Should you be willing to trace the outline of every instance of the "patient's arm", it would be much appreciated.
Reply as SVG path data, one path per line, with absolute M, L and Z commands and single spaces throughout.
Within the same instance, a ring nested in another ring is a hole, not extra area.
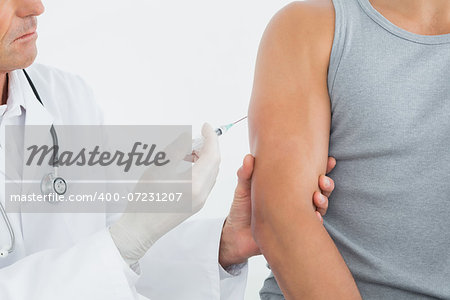
M 287 299 L 361 299 L 358 290 L 350 272 L 329 234 L 315 215 L 312 203 L 313 192 L 318 191 L 317 178 L 326 171 L 330 129 L 330 102 L 327 89 L 327 71 L 334 30 L 334 12 L 331 1 L 315 0 L 290 5 L 278 13 L 268 26 L 261 42 L 257 62 L 253 92 L 249 112 L 250 147 L 255 159 L 252 190 L 252 202 L 253 206 L 252 227 L 255 240 L 269 263 L 280 287 Z

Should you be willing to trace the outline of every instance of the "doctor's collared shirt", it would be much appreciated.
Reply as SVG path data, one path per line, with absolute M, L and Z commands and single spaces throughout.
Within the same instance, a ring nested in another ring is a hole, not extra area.
M 2 158 L 0 161 L 0 169 L 2 172 L 3 177 L 5 168 L 4 164 L 5 162 L 4 156 L 5 142 L 5 125 L 24 125 L 25 121 L 24 105 L 24 96 L 20 92 L 18 74 L 15 72 L 8 74 L 8 94 L 7 103 L 0 106 L 0 132 L 1 136 L 0 141 L 0 145 Z M 23 131 L 22 135 L 14 139 L 15 145 L 10 148 L 16 150 L 18 154 L 23 156 Z M 14 169 L 21 175 L 22 173 L 21 165 L 16 165 Z M 20 162 L 15 159 L 16 164 Z

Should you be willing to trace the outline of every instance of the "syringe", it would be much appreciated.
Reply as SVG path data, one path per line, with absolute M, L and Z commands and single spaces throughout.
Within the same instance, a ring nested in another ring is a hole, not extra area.
M 225 125 L 220 126 L 220 127 L 215 129 L 216 134 L 219 136 L 223 135 L 224 134 L 232 127 L 238 123 L 242 121 L 248 117 L 246 116 L 232 123 Z M 201 150 L 204 144 L 204 137 L 200 137 L 193 140 L 192 145 L 192 150 L 193 152 Z

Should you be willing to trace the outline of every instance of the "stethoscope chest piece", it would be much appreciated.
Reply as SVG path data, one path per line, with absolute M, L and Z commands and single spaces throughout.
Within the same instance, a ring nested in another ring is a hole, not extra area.
M 41 191 L 43 195 L 48 195 L 52 193 L 55 193 L 59 195 L 63 195 L 66 193 L 67 189 L 67 185 L 66 181 L 62 178 L 61 177 L 57 177 L 54 173 L 49 173 L 43 177 L 41 181 Z
M 52 124 L 50 131 L 52 137 L 54 150 L 53 159 L 52 163 L 54 168 L 54 173 L 49 173 L 42 178 L 41 183 L 41 192 L 43 195 L 47 195 L 55 193 L 59 195 L 64 195 L 67 190 L 67 184 L 65 180 L 57 175 L 58 173 L 58 151 L 59 147 L 57 134 L 55 129 Z M 34 93 L 36 98 L 43 107 L 44 105 L 39 94 L 31 79 L 25 70 L 23 70 L 29 84 Z
M 6 258 L 8 256 L 9 252 L 9 250 L 5 248 L 4 249 L 0 249 L 0 258 Z

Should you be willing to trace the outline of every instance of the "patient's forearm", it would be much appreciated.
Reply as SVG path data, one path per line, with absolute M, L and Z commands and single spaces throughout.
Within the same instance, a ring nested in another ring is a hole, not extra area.
M 297 167 L 298 172 L 292 173 L 294 161 L 305 161 L 294 157 L 279 160 L 273 159 L 258 160 L 257 156 L 253 178 L 254 216 L 254 232 L 255 238 L 262 252 L 268 261 L 284 294 L 287 299 L 361 299 L 353 278 L 337 248 L 325 229 L 315 215 L 313 208 L 309 204 L 318 184 L 313 179 L 319 176 L 320 172 L 311 171 L 312 166 L 305 165 Z M 324 174 L 326 166 L 326 158 L 324 158 Z

